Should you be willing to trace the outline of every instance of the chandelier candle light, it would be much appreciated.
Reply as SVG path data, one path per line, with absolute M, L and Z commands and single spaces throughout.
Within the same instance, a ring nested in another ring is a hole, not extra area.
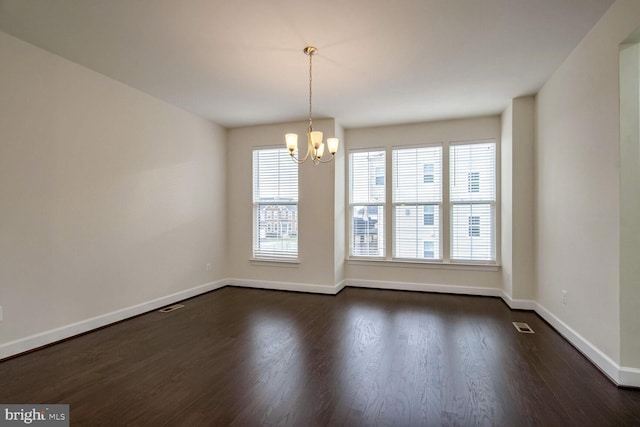
M 298 149 L 298 135 L 293 133 L 289 133 L 285 135 L 286 146 L 292 159 L 299 164 L 306 162 L 310 157 L 314 164 L 327 163 L 333 160 L 338 149 L 339 143 L 339 138 L 327 138 L 327 148 L 331 157 L 325 160 L 322 159 L 324 154 L 325 146 L 323 141 L 323 133 L 320 131 L 313 131 L 312 126 L 312 57 L 317 53 L 317 49 L 312 46 L 306 46 L 303 51 L 309 58 L 309 120 L 307 136 L 308 144 L 307 153 L 303 159 L 296 158 L 295 154 Z

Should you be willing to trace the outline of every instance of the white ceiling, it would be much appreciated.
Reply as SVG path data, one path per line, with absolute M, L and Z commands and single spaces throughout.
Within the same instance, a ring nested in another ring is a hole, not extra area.
M 321 2 L 303 0 L 0 0 L 0 30 L 228 127 L 300 120 L 307 118 L 308 58 L 301 51 L 309 43 L 319 48 L 313 63 L 314 118 L 332 117 L 348 128 L 500 113 L 513 97 L 535 93 L 603 14 L 614 0 L 325 0 Z

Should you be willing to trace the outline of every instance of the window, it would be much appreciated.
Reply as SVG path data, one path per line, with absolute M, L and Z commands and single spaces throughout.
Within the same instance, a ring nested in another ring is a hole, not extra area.
M 293 217 L 294 227 L 297 231 L 298 187 L 298 165 L 291 160 L 287 149 L 254 149 L 253 154 L 253 207 L 254 211 L 253 244 L 253 258 L 298 258 L 298 244 L 297 233 L 289 233 L 288 228 L 279 227 L 278 223 L 268 223 L 264 219 L 276 219 L 280 216 L 284 218 L 291 214 Z
M 428 259 L 432 259 L 436 256 L 435 255 L 434 249 L 435 245 L 433 241 L 424 241 L 423 244 L 423 248 L 424 252 L 423 254 L 423 258 Z
M 434 164 L 428 163 L 423 165 L 423 183 L 433 183 L 434 181 Z
M 472 193 L 476 193 L 480 191 L 480 181 L 479 176 L 480 176 L 479 172 L 469 172 L 468 175 L 468 192 Z
M 386 180 L 385 151 L 354 151 L 349 154 L 350 176 L 350 215 L 351 221 L 350 256 L 390 257 L 386 254 L 386 239 L 393 249 L 390 258 L 401 259 L 469 263 L 496 262 L 496 142 L 491 140 L 461 143 L 445 143 L 419 147 L 398 147 L 391 150 L 391 181 Z M 385 219 L 391 221 L 390 235 L 385 238 Z M 391 186 L 388 203 L 385 197 L 387 181 Z
M 399 258 L 424 259 L 425 253 L 429 252 L 429 259 L 440 259 L 441 240 L 440 217 L 442 198 L 442 146 L 433 146 L 429 147 L 393 149 L 393 201 L 394 219 L 393 233 L 394 257 Z M 431 250 L 426 252 L 422 243 L 426 240 L 431 241 L 435 247 Z
M 434 207 L 435 206 L 429 205 L 425 206 L 424 205 L 423 225 L 428 226 L 432 226 L 435 224 Z
M 496 173 L 495 169 L 496 157 L 496 145 L 493 141 L 483 143 L 451 145 L 450 150 L 450 192 L 451 214 L 451 260 L 495 261 L 495 243 Z
M 469 231 L 468 236 L 471 237 L 480 237 L 480 217 L 478 216 L 470 216 L 468 219 L 469 227 Z
M 350 177 L 350 204 L 349 208 L 351 221 L 350 255 L 368 257 L 385 257 L 385 211 L 384 207 L 386 194 L 385 171 L 386 164 L 384 151 L 368 151 L 366 152 L 353 152 L 349 154 Z
M 376 169 L 375 184 L 379 186 L 381 186 L 385 185 L 385 178 L 384 167 L 379 165 Z

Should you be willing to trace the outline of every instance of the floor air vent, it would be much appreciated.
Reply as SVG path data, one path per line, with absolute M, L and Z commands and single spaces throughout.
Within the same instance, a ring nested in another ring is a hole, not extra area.
M 531 334 L 535 333 L 527 323 L 519 322 L 512 322 L 512 323 L 517 330 L 521 333 L 531 333 Z
M 175 305 L 168 306 L 161 309 L 159 311 L 163 313 L 166 313 L 174 311 L 184 307 L 184 305 L 180 304 L 173 304 Z

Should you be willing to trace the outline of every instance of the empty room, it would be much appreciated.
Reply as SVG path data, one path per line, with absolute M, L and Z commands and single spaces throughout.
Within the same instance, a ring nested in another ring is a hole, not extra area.
M 0 425 L 145 426 L 579 426 L 640 426 L 640 0 L 355 0 L 319 2 L 282 0 L 0 0 Z

